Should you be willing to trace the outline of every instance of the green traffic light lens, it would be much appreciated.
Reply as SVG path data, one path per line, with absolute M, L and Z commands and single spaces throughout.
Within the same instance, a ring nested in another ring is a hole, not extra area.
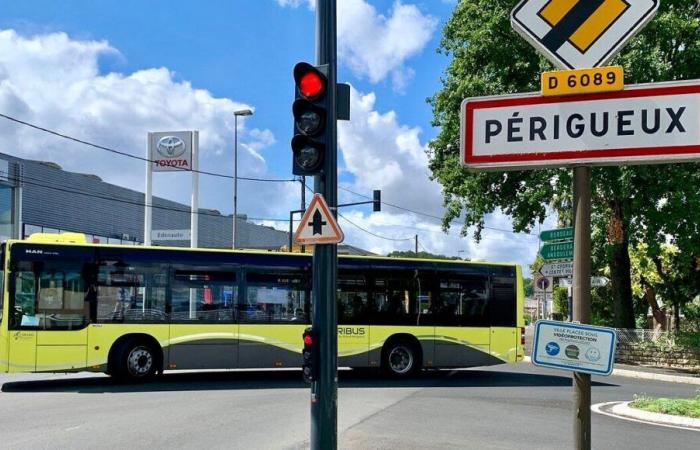
M 320 162 L 321 154 L 319 149 L 312 146 L 307 145 L 300 148 L 295 157 L 297 164 L 305 170 L 312 170 L 316 168 Z

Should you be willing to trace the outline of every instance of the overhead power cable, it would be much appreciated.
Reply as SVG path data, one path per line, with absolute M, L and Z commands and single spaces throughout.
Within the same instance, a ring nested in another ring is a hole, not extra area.
M 95 198 L 142 207 L 146 207 L 147 203 L 134 200 L 111 196 L 74 189 L 47 184 L 42 180 L 24 175 L 17 177 L 12 176 L 4 172 L 0 171 L 0 175 L 9 180 L 61 192 L 75 194 Z M 191 214 L 191 209 L 182 209 L 153 204 L 149 205 L 154 209 L 162 210 L 187 214 Z M 289 222 L 289 219 L 264 218 L 252 217 L 247 217 L 248 220 L 266 221 L 275 222 Z M 201 216 L 209 216 L 214 217 L 224 218 L 228 217 L 221 214 L 199 211 L 195 213 Z
M 0 113 L 0 117 L 4 118 L 11 121 L 40 131 L 78 143 L 115 154 L 126 157 L 146 162 L 154 162 L 153 160 L 126 152 L 114 149 L 77 138 L 61 133 Z M 234 176 L 225 174 L 201 170 L 188 169 L 177 167 L 171 167 L 174 169 L 186 172 L 194 172 L 205 175 L 229 179 L 234 179 Z M 238 176 L 238 180 L 261 182 L 292 182 L 296 179 L 284 179 L 262 178 Z
M 413 240 L 413 237 L 407 238 L 392 238 L 380 235 L 370 231 L 362 227 L 341 214 L 338 212 L 338 216 L 347 222 L 364 232 L 378 238 L 390 241 L 406 241 Z
M 383 201 L 381 201 L 382 204 L 390 207 L 422 216 L 431 218 L 442 221 L 442 217 L 431 214 L 424 212 L 415 210 L 398 205 Z M 505 232 L 513 234 L 522 234 L 526 236 L 533 237 L 537 237 L 526 233 L 516 232 L 512 230 L 504 229 L 489 226 L 485 226 L 482 228 L 494 231 Z M 338 188 L 342 190 L 360 197 L 372 200 L 372 197 L 359 193 L 339 185 Z M 452 221 L 450 225 L 460 226 L 464 225 L 457 222 Z

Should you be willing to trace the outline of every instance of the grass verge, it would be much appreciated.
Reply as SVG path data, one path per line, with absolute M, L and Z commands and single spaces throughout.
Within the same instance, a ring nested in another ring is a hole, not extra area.
M 680 399 L 658 398 L 656 399 L 645 396 L 635 396 L 635 400 L 628 405 L 632 407 L 650 412 L 660 413 L 681 416 L 696 418 L 700 418 L 700 390 L 694 399 Z

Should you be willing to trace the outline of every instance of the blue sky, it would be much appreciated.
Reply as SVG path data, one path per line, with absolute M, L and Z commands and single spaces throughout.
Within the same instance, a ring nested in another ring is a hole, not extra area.
M 286 178 L 291 177 L 291 105 L 293 97 L 292 68 L 297 61 L 314 61 L 314 23 L 313 0 L 209 0 L 205 2 L 124 0 L 120 1 L 27 0 L 20 2 L 4 2 L 0 25 L 0 112 L 131 153 L 144 155 L 145 133 L 169 128 L 200 129 L 202 136 L 202 169 L 231 174 L 232 170 L 233 122 L 231 112 L 241 107 L 252 107 L 256 114 L 239 124 L 240 175 Z M 352 121 L 341 125 L 339 140 L 341 161 L 340 184 L 364 195 L 379 187 L 386 201 L 436 216 L 442 215 L 440 186 L 429 179 L 424 148 L 438 130 L 430 127 L 431 110 L 425 99 L 441 87 L 439 80 L 449 60 L 436 52 L 441 31 L 455 4 L 451 1 L 339 0 L 339 80 L 353 85 Z M 534 257 L 536 238 L 494 231 L 479 245 L 459 235 L 457 226 L 448 236 L 441 233 L 438 220 L 396 209 L 373 214 L 369 208 L 357 208 L 344 213 L 356 223 L 380 236 L 396 239 L 419 235 L 427 250 L 477 258 L 513 260 L 513 247 L 521 250 L 516 262 L 527 263 Z M 96 173 L 105 180 L 141 190 L 143 171 L 137 162 L 95 152 L 27 130 L 18 130 L 0 122 L 0 131 L 11 130 L 0 138 L 0 152 L 55 161 L 68 170 Z M 250 182 L 239 184 L 240 212 L 263 218 L 281 218 L 298 205 L 298 188 L 292 184 L 264 185 Z M 201 206 L 231 213 L 230 180 L 202 178 Z M 382 253 L 396 249 L 409 250 L 413 242 L 380 239 L 341 221 L 349 242 Z M 155 193 L 186 203 L 188 182 L 178 173 L 155 180 Z M 488 223 L 497 228 L 510 228 L 509 218 L 496 213 Z M 361 200 L 343 191 L 341 199 Z M 262 222 L 283 228 L 285 223 Z

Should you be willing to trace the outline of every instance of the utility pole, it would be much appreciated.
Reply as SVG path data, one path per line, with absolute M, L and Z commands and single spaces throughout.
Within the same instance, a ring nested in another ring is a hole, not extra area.
M 337 307 L 336 303 L 337 267 L 337 244 L 321 244 L 314 246 L 313 263 L 313 290 L 314 294 L 313 315 L 313 328 L 318 330 L 319 342 L 319 378 L 311 384 L 311 432 L 310 447 L 315 450 L 333 450 L 337 448 Z M 318 0 L 316 11 L 316 64 L 328 66 L 327 81 L 330 88 L 326 91 L 328 96 L 327 123 L 325 138 L 326 149 L 322 172 L 315 177 L 314 192 L 322 194 L 332 212 L 337 215 L 337 55 L 336 0 Z
M 573 285 L 573 321 L 583 324 L 590 324 L 591 314 L 591 288 L 590 284 L 591 264 L 591 236 L 590 232 L 591 202 L 591 167 L 587 166 L 574 167 L 574 262 Z M 591 375 L 574 371 L 573 378 L 575 415 L 574 420 L 574 429 L 575 449 L 580 450 L 591 450 Z

